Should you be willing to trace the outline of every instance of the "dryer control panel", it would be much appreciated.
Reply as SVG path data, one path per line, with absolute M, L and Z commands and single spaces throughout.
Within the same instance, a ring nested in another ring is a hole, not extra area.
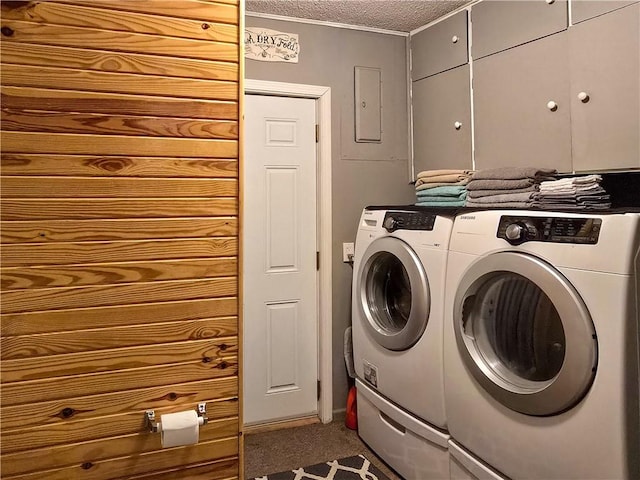
M 433 213 L 416 211 L 387 211 L 383 223 L 384 228 L 390 232 L 397 230 L 417 230 L 430 231 L 434 229 L 435 220 L 437 215 Z
M 597 244 L 599 236 L 602 220 L 598 218 L 547 217 L 529 216 L 512 216 L 506 215 L 501 217 L 496 237 L 504 239 L 512 245 L 518 245 L 528 241 L 559 243 L 590 244 Z

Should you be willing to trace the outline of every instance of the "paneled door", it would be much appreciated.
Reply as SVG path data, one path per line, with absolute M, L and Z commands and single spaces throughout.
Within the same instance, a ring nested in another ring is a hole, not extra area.
M 253 95 L 245 95 L 245 150 L 243 214 L 244 367 L 244 424 L 256 424 L 317 414 L 318 321 L 316 252 L 317 248 L 316 205 L 316 181 L 315 100 L 310 99 Z

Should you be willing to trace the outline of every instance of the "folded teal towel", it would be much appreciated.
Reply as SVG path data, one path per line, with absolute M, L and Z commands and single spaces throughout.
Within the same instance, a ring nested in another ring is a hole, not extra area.
M 455 203 L 467 200 L 464 198 L 451 197 L 435 196 L 431 197 L 426 197 L 418 196 L 417 199 L 418 202 L 444 202 Z
M 415 205 L 419 206 L 434 207 L 463 207 L 465 204 L 465 200 L 459 200 L 455 199 L 457 200 L 444 201 L 428 200 L 418 201 Z
M 466 198 L 467 191 L 466 186 L 462 185 L 453 186 L 441 186 L 423 190 L 416 191 L 417 198 L 426 197 L 447 197 L 462 198 Z

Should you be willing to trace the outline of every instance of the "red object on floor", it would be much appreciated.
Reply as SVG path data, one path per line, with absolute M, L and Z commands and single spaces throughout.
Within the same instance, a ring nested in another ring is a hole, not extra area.
M 356 389 L 355 385 L 350 388 L 348 395 L 347 401 L 345 423 L 346 427 L 353 430 L 357 430 L 357 412 Z

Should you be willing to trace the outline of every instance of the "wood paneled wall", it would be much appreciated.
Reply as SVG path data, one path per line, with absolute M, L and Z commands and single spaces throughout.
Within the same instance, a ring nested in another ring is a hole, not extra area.
M 1 236 L 2 247 L 1 384 L 1 471 L 5 479 L 226 479 L 239 477 L 238 286 L 238 178 L 240 76 L 240 7 L 237 0 L 58 0 L 42 2 L 2 1 Z M 146 432 L 144 410 L 153 409 L 159 414 L 194 408 L 205 401 L 210 422 L 201 428 L 198 445 L 161 449 L 160 435 Z

